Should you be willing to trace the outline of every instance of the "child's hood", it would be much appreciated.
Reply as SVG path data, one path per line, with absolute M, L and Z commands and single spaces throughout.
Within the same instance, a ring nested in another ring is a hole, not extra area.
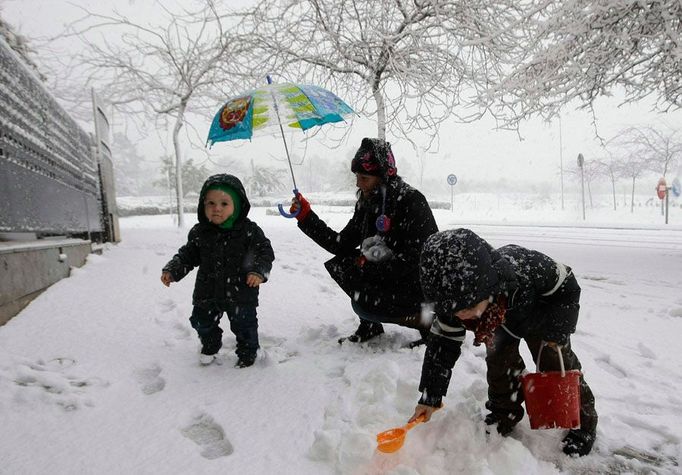
M 207 191 L 212 186 L 217 185 L 228 186 L 236 191 L 241 200 L 241 211 L 236 221 L 241 223 L 248 214 L 250 209 L 250 203 L 247 197 L 244 186 L 236 176 L 228 174 L 217 174 L 209 177 L 204 183 L 200 193 L 197 211 L 198 219 L 200 223 L 207 223 L 209 222 L 205 215 L 204 202 Z

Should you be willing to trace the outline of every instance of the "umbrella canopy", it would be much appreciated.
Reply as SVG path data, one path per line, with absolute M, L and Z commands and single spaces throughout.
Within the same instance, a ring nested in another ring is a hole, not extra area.
M 224 104 L 215 116 L 210 127 L 207 143 L 211 145 L 216 142 L 250 138 L 256 133 L 278 132 L 281 126 L 283 130 L 290 129 L 299 129 L 304 131 L 323 124 L 343 121 L 345 116 L 354 112 L 343 100 L 331 92 L 318 86 L 285 83 L 283 84 L 269 84 L 230 99 Z
M 344 101 L 328 90 L 313 85 L 301 85 L 290 83 L 272 84 L 269 76 L 267 85 L 230 99 L 224 104 L 215 116 L 210 127 L 207 143 L 210 146 L 216 142 L 250 138 L 257 132 L 280 131 L 285 150 L 294 188 L 293 192 L 294 196 L 299 195 L 284 132 L 285 128 L 305 130 L 328 123 L 343 121 L 345 116 L 354 112 Z M 278 208 L 282 215 L 289 218 L 296 216 L 301 210 L 289 215 L 279 203 Z

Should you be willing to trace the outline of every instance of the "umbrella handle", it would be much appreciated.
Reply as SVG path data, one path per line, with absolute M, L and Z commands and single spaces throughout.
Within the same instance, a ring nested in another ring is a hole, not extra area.
M 291 219 L 291 218 L 295 218 L 301 211 L 301 207 L 298 208 L 295 212 L 291 213 L 286 212 L 283 207 L 282 204 L 278 204 L 278 209 L 280 213 L 283 217 Z M 299 191 L 295 188 L 293 191 L 294 197 L 296 197 Z

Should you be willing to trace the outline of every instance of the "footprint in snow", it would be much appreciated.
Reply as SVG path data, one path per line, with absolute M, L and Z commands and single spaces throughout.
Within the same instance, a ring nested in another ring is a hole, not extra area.
M 651 349 L 640 342 L 637 346 L 641 356 L 645 358 L 652 359 L 654 360 L 657 359 L 657 355 Z
M 167 313 L 173 311 L 177 306 L 176 302 L 170 299 L 163 299 L 158 302 L 158 305 L 162 313 Z
M 194 418 L 190 424 L 181 429 L 181 433 L 196 444 L 202 449 L 201 456 L 207 459 L 214 459 L 232 454 L 234 450 L 232 445 L 225 435 L 224 431 L 220 425 L 216 423 L 210 415 L 203 413 Z
M 318 291 L 323 293 L 332 295 L 333 294 L 336 292 L 336 289 L 334 289 L 330 288 L 330 286 L 320 284 L 322 285 L 318 285 Z
M 595 357 L 595 362 L 603 369 L 607 372 L 618 378 L 626 378 L 628 375 L 627 371 L 612 361 L 610 355 L 602 355 L 596 358 Z
M 289 348 L 287 344 L 287 340 L 283 338 L 267 336 L 262 336 L 260 339 L 261 349 L 259 352 L 259 360 L 263 365 L 268 366 L 272 364 L 279 364 L 288 361 L 300 354 L 297 350 Z
M 274 347 L 272 348 L 264 348 L 258 351 L 260 357 L 257 361 L 260 366 L 269 366 L 286 362 L 299 355 L 298 351 L 289 351 L 284 348 L 278 347 Z
M 174 301 L 167 301 L 159 303 L 163 315 L 154 317 L 154 322 L 164 329 L 168 329 L 174 333 L 174 338 L 178 340 L 183 340 L 190 339 L 192 336 L 189 326 L 181 317 L 180 312 Z M 168 313 L 174 311 L 178 319 L 175 319 L 168 315 Z
M 162 368 L 156 363 L 151 366 L 146 368 L 139 368 L 134 371 L 135 377 L 140 386 L 140 388 L 144 394 L 149 395 L 164 390 L 166 382 L 160 375 Z
M 279 266 L 282 270 L 294 272 L 298 272 L 298 268 L 296 266 L 292 266 L 287 264 L 282 264 Z
M 94 403 L 87 396 L 87 391 L 93 387 L 106 387 L 110 383 L 97 377 L 81 377 L 74 372 L 76 360 L 66 357 L 59 357 L 47 361 L 39 360 L 35 362 L 27 361 L 17 364 L 14 370 L 14 374 L 9 377 L 21 390 L 23 396 L 33 393 L 39 396 L 41 400 L 58 405 L 68 412 L 78 409 L 84 405 L 92 407 Z
M 671 308 L 669 311 L 669 315 L 673 317 L 682 318 L 682 307 L 677 307 L 675 308 Z

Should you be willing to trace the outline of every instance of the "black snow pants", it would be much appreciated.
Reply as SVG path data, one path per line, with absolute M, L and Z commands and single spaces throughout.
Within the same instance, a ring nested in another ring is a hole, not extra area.
M 506 418 L 517 423 L 523 416 L 523 393 L 519 377 L 525 368 L 524 362 L 519 353 L 520 340 L 512 336 L 503 328 L 499 327 L 495 333 L 494 340 L 495 344 L 493 348 L 488 348 L 486 355 L 488 390 L 488 401 L 485 407 L 501 419 Z M 581 401 L 580 414 L 581 428 L 595 434 L 598 420 L 593 393 L 581 374 L 580 381 L 580 397 Z M 553 348 L 545 347 L 542 352 L 539 371 L 560 371 L 558 352 Z M 561 349 L 566 370 L 581 369 L 581 364 L 571 347 L 570 339 L 567 344 Z M 537 358 L 542 341 L 534 338 L 524 338 L 534 362 Z
M 257 314 L 255 306 L 233 304 L 220 309 L 210 309 L 194 306 L 190 321 L 192 327 L 196 330 L 206 354 L 214 354 L 221 348 L 223 331 L 219 325 L 222 315 L 226 313 L 230 322 L 230 329 L 236 338 L 236 355 L 240 358 L 254 358 L 259 347 Z

